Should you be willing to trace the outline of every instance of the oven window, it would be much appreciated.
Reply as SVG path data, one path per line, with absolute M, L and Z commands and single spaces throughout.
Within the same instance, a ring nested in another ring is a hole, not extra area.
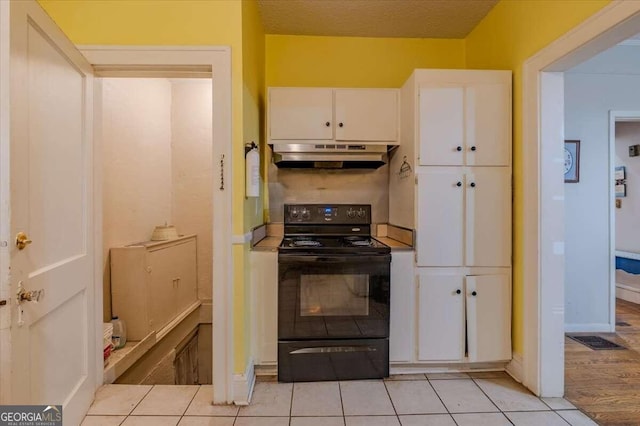
M 303 274 L 300 278 L 300 310 L 301 316 L 369 316 L 369 275 L 365 274 L 319 274 L 307 275 Z

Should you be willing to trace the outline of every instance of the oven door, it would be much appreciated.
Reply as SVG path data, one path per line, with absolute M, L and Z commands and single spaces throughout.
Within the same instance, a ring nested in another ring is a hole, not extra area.
M 385 338 L 389 335 L 390 267 L 391 256 L 387 254 L 365 255 L 307 255 L 279 254 L 278 328 L 280 340 L 362 338 Z

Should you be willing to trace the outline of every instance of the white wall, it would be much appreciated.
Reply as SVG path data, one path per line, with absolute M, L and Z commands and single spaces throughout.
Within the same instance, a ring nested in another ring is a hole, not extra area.
M 565 73 L 565 139 L 577 139 L 581 141 L 580 152 L 580 183 L 565 184 L 565 305 L 566 309 L 565 318 L 567 328 L 574 330 L 587 330 L 609 325 L 609 233 L 608 229 L 609 199 L 609 110 L 640 110 L 640 75 L 621 75 Z
M 269 222 L 282 222 L 284 218 L 283 204 L 288 203 L 325 203 L 372 204 L 372 223 L 388 223 L 389 211 L 388 200 L 389 166 L 385 165 L 375 170 L 357 169 L 331 170 L 309 169 L 279 169 L 272 163 L 268 164 Z M 266 154 L 271 156 L 271 151 Z
M 615 150 L 616 154 L 615 166 L 626 166 L 626 197 L 621 198 L 621 208 L 615 210 L 616 230 L 616 250 L 640 253 L 640 227 L 638 223 L 640 216 L 640 156 L 634 157 L 628 157 L 628 146 L 640 144 L 640 122 L 617 122 L 615 130 L 616 144 Z
M 212 196 L 213 192 L 212 139 L 212 84 L 210 79 L 189 80 L 183 79 L 171 80 L 172 92 L 171 119 L 172 127 L 172 200 L 173 222 L 180 234 L 197 234 L 198 298 L 203 299 L 212 299 L 212 227 L 213 215 Z
M 171 97 L 171 85 L 167 79 L 111 79 L 103 79 L 102 140 L 103 156 L 103 258 L 105 262 L 104 279 L 105 321 L 110 317 L 110 301 L 109 248 L 135 242 L 149 240 L 155 225 L 171 222 L 171 117 L 170 113 Z

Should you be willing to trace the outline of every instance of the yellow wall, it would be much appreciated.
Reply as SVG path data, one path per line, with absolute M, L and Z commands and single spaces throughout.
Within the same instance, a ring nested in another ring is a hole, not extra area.
M 523 199 L 527 184 L 523 180 L 522 167 L 523 163 L 522 110 L 522 66 L 525 60 L 609 3 L 609 0 L 501 0 L 488 14 L 466 39 L 466 67 L 474 69 L 509 69 L 514 71 L 514 119 L 513 166 L 515 185 L 514 212 L 514 316 L 513 333 L 514 351 L 521 354 L 523 350 L 523 229 Z
M 77 44 L 134 45 L 229 45 L 232 50 L 232 73 L 234 170 L 242 169 L 243 96 L 242 49 L 242 3 L 235 0 L 202 1 L 196 0 L 166 0 L 155 2 L 144 0 L 115 1 L 111 0 L 38 0 L 41 5 L 71 40 Z M 243 217 L 243 197 L 234 197 L 234 217 Z M 243 188 L 245 177 L 234 174 L 234 185 L 236 189 Z M 234 233 L 241 234 L 244 229 L 244 221 L 234 221 Z
M 266 35 L 266 86 L 317 86 L 340 87 L 401 87 L 414 68 L 464 68 L 464 40 L 339 37 Z

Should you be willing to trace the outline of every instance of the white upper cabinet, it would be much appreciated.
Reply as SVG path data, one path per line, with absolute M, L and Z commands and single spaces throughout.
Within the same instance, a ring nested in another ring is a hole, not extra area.
M 418 198 L 416 231 L 417 247 L 417 266 L 438 267 L 471 266 L 498 267 L 508 267 L 511 263 L 511 184 L 509 167 L 425 167 L 418 170 Z
M 398 91 L 394 89 L 335 89 L 335 132 L 336 140 L 343 141 L 396 141 L 398 137 Z
M 466 165 L 471 166 L 508 166 L 510 162 L 511 118 L 510 107 L 511 85 L 496 83 L 468 83 L 470 84 L 423 86 L 419 89 L 419 165 L 454 166 Z
M 505 167 L 471 167 L 465 175 L 466 182 L 465 191 L 465 266 L 507 267 L 511 265 L 511 187 L 510 170 Z
M 398 131 L 399 113 L 399 89 L 353 89 L 269 87 L 268 120 L 269 143 L 277 143 L 283 141 L 302 143 L 316 143 L 320 141 L 329 142 L 394 143 L 399 139 Z
M 419 90 L 419 151 L 420 165 L 464 165 L 464 89 L 460 87 L 426 87 Z
M 464 195 L 465 191 L 464 172 L 459 168 L 433 167 L 418 171 L 418 218 L 416 226 L 417 248 L 417 266 L 458 266 L 463 265 L 464 245 Z
M 465 87 L 465 127 L 466 133 L 465 142 L 465 155 L 466 165 L 473 166 L 510 166 L 511 128 L 511 90 L 509 84 L 476 84 Z
M 324 88 L 272 88 L 269 92 L 269 113 L 270 127 L 269 138 L 280 140 L 331 140 L 333 136 L 333 90 Z

